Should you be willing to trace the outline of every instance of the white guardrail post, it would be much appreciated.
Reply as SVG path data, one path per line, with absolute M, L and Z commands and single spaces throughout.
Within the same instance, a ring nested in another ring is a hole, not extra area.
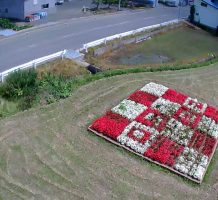
M 56 53 L 36 59 L 29 62 L 12 68 L 1 73 L 0 74 L 0 78 L 1 82 L 3 82 L 6 76 L 15 71 L 20 70 L 26 69 L 29 68 L 35 68 L 39 65 L 51 60 L 55 59 L 56 58 L 62 58 L 63 60 L 65 53 L 66 55 L 67 50 L 62 50 L 64 51 L 60 51 Z

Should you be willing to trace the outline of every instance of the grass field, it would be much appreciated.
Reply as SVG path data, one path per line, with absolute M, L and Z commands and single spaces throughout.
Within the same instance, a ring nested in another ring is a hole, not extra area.
M 202 30 L 196 30 L 192 28 L 185 26 L 180 27 L 165 33 L 160 34 L 147 41 L 136 44 L 132 44 L 124 46 L 120 49 L 114 51 L 108 52 L 96 58 L 96 65 L 100 66 L 103 69 L 126 68 L 137 66 L 142 66 L 151 65 L 155 66 L 164 63 L 189 63 L 200 59 L 205 58 L 212 54 L 218 54 L 218 38 Z
M 108 109 L 116 105 L 135 90 L 152 81 L 171 87 L 188 95 L 218 107 L 218 81 L 218 63 L 208 67 L 188 70 L 148 73 L 141 73 L 116 76 L 93 82 L 76 90 L 70 98 L 51 105 L 30 110 L 2 120 L 0 122 L 0 199 L 41 199 L 50 200 L 57 199 L 73 199 L 103 200 L 116 199 L 140 200 L 145 199 L 180 200 L 188 199 L 197 200 L 216 200 L 218 195 L 218 169 L 217 152 L 205 180 L 201 186 L 194 185 L 182 178 L 137 157 L 120 148 L 116 147 L 87 131 L 87 127 L 98 117 L 102 115 Z
M 16 113 L 17 111 L 18 113 L 17 103 L 10 101 L 8 101 L 0 97 L 0 118 L 3 117 L 11 115 Z

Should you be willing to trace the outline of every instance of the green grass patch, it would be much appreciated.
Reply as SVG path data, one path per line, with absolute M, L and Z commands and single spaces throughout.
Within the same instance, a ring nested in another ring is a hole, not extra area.
M 21 153 L 22 151 L 22 147 L 19 145 L 13 145 L 15 146 L 11 146 L 11 148 L 13 151 Z
M 6 171 L 7 167 L 7 163 L 6 158 L 4 155 L 0 155 L 0 167 L 2 171 Z
M 211 175 L 212 170 L 213 170 L 215 165 L 218 158 L 218 151 L 216 150 L 208 167 L 206 173 L 204 177 L 204 182 L 207 183 L 209 182 L 209 179 Z
M 10 101 L 0 97 L 0 118 L 2 117 L 6 117 L 14 114 L 18 112 L 19 111 L 18 107 L 18 103 L 13 101 Z

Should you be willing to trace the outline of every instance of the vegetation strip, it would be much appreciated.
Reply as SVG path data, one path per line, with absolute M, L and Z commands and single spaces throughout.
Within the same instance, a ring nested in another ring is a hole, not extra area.
M 19 111 L 29 109 L 29 108 L 43 104 L 43 105 L 53 103 L 61 99 L 67 98 L 71 95 L 74 90 L 81 86 L 100 79 L 114 76 L 132 73 L 151 72 L 170 71 L 203 67 L 218 62 L 218 58 L 213 58 L 203 62 L 199 63 L 184 65 L 167 66 L 162 66 L 154 68 L 150 67 L 142 68 L 133 68 L 125 69 L 109 70 L 92 75 L 91 74 L 83 75 L 76 76 L 71 78 L 60 75 L 59 70 L 57 76 L 45 70 L 45 73 L 41 71 L 39 75 L 40 79 L 37 78 L 37 73 L 34 69 L 30 70 L 18 71 L 13 73 L 9 75 L 4 83 L 0 85 L 0 96 L 7 100 L 0 100 L 2 101 L 6 101 L 4 105 L 0 110 L 0 117 L 9 116 Z M 7 108 L 7 104 L 10 105 L 15 104 L 13 105 L 14 109 L 12 110 Z

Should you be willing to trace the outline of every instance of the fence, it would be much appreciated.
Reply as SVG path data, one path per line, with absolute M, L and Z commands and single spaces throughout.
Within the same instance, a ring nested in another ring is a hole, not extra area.
M 29 62 L 12 68 L 1 73 L 0 74 L 0 78 L 1 82 L 3 82 L 6 76 L 12 72 L 19 70 L 30 68 L 36 68 L 37 66 L 47 62 L 53 60 L 57 58 L 63 58 L 67 51 L 68 50 L 62 50 L 64 51 L 60 51 L 56 53 L 46 56 L 33 60 Z
M 82 50 L 86 50 L 84 51 L 88 52 L 88 48 L 98 46 L 98 45 L 105 44 L 109 41 L 111 41 L 115 39 L 119 39 L 124 37 L 136 34 L 142 32 L 166 26 L 179 23 L 181 20 L 176 19 L 174 20 L 173 20 L 158 24 L 145 27 L 130 31 L 114 35 L 104 38 L 88 43 L 84 44 Z

